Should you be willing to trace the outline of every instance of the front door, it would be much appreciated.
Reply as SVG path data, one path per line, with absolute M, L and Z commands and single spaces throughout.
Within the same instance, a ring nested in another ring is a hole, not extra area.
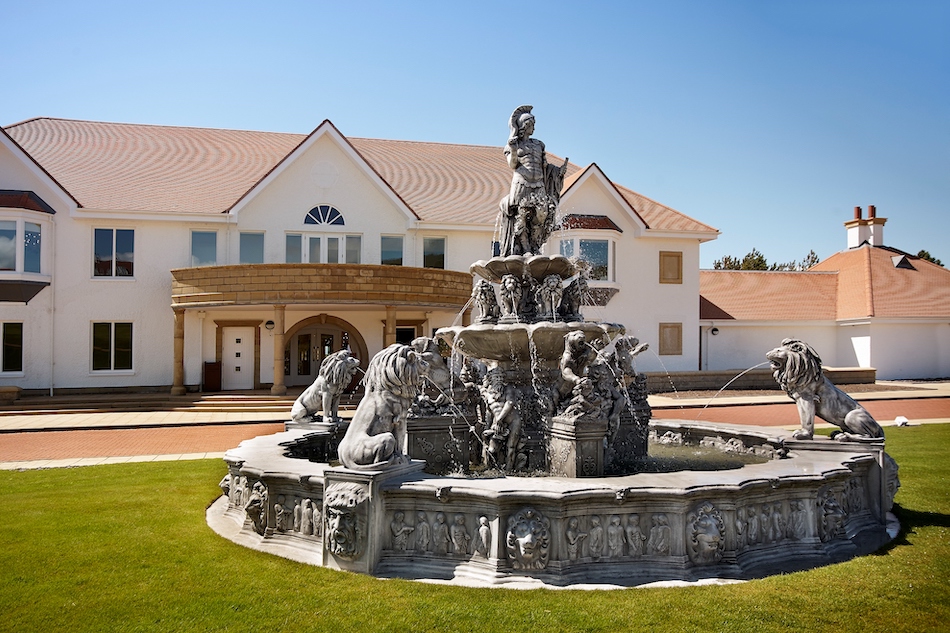
M 224 327 L 222 334 L 222 390 L 250 390 L 254 388 L 254 336 L 255 332 L 253 327 Z
M 301 330 L 292 337 L 285 351 L 285 379 L 288 386 L 310 385 L 317 377 L 321 363 L 326 356 L 340 349 L 340 334 L 332 328 L 314 327 Z

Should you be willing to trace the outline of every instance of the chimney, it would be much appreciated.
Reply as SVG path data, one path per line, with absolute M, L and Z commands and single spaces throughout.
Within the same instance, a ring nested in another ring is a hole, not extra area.
M 877 218 L 875 205 L 869 205 L 867 219 L 862 218 L 862 208 L 858 206 L 854 207 L 854 218 L 844 223 L 847 230 L 847 245 L 849 249 L 857 248 L 866 243 L 875 246 L 883 246 L 883 227 L 887 218 Z

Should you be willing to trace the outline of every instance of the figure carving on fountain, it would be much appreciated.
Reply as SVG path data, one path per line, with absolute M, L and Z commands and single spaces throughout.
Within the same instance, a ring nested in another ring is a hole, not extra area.
M 489 521 L 486 516 L 479 516 L 479 526 L 477 530 L 474 545 L 475 553 L 486 558 L 488 557 L 492 541 L 492 536 Z
M 313 535 L 322 539 L 324 529 L 323 524 L 323 515 L 321 506 L 318 502 L 314 502 L 312 508 L 312 521 Z
M 535 119 L 530 105 L 523 105 L 515 109 L 509 120 L 509 138 L 504 151 L 508 165 L 513 171 L 510 193 L 500 201 L 499 225 L 501 229 L 500 242 L 500 252 L 501 256 L 537 254 L 550 235 L 555 223 L 561 188 L 568 163 L 567 159 L 561 167 L 548 164 L 544 143 L 532 137 L 535 127 Z
M 246 513 L 248 517 L 252 522 L 254 531 L 261 535 L 264 534 L 267 524 L 268 493 L 264 484 L 259 481 L 254 483 L 251 489 L 250 495 L 244 507 Z
M 520 392 L 515 386 L 506 382 L 504 372 L 497 368 L 487 373 L 481 388 L 482 397 L 486 407 L 487 419 L 483 435 L 485 440 L 483 457 L 486 464 L 494 463 L 510 472 L 522 466 L 519 450 L 521 443 L 521 417 L 519 403 L 521 396 Z
M 647 548 L 649 553 L 655 555 L 670 555 L 671 532 L 666 514 L 662 513 L 653 514 L 652 521 L 652 525 L 647 543 Z
M 591 365 L 588 369 L 588 375 L 593 385 L 595 394 L 600 401 L 600 415 L 608 420 L 607 445 L 612 446 L 616 439 L 620 426 L 620 417 L 627 404 L 627 398 L 617 387 L 617 380 L 610 365 L 604 362 L 598 362 Z
M 749 545 L 756 545 L 759 541 L 759 515 L 754 505 L 746 509 L 747 517 L 747 541 Z
M 313 504 L 311 499 L 307 498 L 302 501 L 301 511 L 300 532 L 304 535 L 313 535 Z
M 343 559 L 354 560 L 361 556 L 365 547 L 369 492 L 366 487 L 357 483 L 343 482 L 330 485 L 325 491 L 324 500 L 325 519 L 326 523 L 324 545 L 332 554 Z
M 446 523 L 446 515 L 442 512 L 437 512 L 435 516 L 435 520 L 432 526 L 432 551 L 436 554 L 447 554 L 451 543 L 448 526 Z
M 344 390 L 352 380 L 359 366 L 359 360 L 353 356 L 349 348 L 328 355 L 321 363 L 317 378 L 297 399 L 292 407 L 291 416 L 294 422 L 301 423 L 315 422 L 319 413 L 323 411 L 323 422 L 338 424 L 340 419 L 338 413 L 340 398 Z
M 588 547 L 592 558 L 597 561 L 603 553 L 604 543 L 604 529 L 601 523 L 601 519 L 597 514 L 590 518 L 590 523 Z
M 800 540 L 805 538 L 807 534 L 807 530 L 805 506 L 803 500 L 792 500 L 790 503 L 790 520 L 788 524 L 788 537 L 794 540 Z
M 450 415 L 456 412 L 458 407 L 466 398 L 467 394 L 463 383 L 454 376 L 440 350 L 438 340 L 428 337 L 418 337 L 409 344 L 427 364 L 425 380 L 410 409 L 410 417 Z
M 406 420 L 410 407 L 419 391 L 429 369 L 429 363 L 424 360 L 423 355 L 408 346 L 396 343 L 375 355 L 370 362 L 364 379 L 365 393 L 338 448 L 339 459 L 345 467 L 356 469 L 378 469 L 407 462 Z
M 881 441 L 884 437 L 883 430 L 866 409 L 832 383 L 822 372 L 821 359 L 813 348 L 803 341 L 789 338 L 783 340 L 781 346 L 765 354 L 770 363 L 774 378 L 783 390 L 796 402 L 802 427 L 793 434 L 794 439 L 812 439 L 814 431 L 814 421 L 816 416 L 839 427 L 841 431 L 832 432 L 832 437 L 838 441 Z
M 560 275 L 553 274 L 546 276 L 535 293 L 538 310 L 537 320 L 543 320 L 552 321 L 556 319 L 559 313 L 558 311 L 562 300 L 563 291 L 562 282 Z
M 579 531 L 579 521 L 577 517 L 571 517 L 568 522 L 568 526 L 565 532 L 565 536 L 567 548 L 568 560 L 577 560 L 579 553 L 581 541 L 589 536 L 586 532 Z
M 697 564 L 713 564 L 719 562 L 723 557 L 725 528 L 722 516 L 712 503 L 705 502 L 687 516 L 687 525 L 690 532 L 687 547 L 690 559 Z
M 561 380 L 558 390 L 559 394 L 559 400 L 563 400 L 573 393 L 575 389 L 585 382 L 590 383 L 586 376 L 589 365 L 597 359 L 597 350 L 591 345 L 587 343 L 585 333 L 577 329 L 565 335 L 564 351 L 559 363 Z
M 644 545 L 647 537 L 643 533 L 640 527 L 640 518 L 638 514 L 632 514 L 628 516 L 625 532 L 625 536 L 628 547 L 628 555 L 634 557 L 641 557 L 644 551 Z
M 507 524 L 506 543 L 507 554 L 515 569 L 544 569 L 547 565 L 549 558 L 549 521 L 533 508 L 524 508 L 508 518 Z
M 302 514 L 301 516 L 302 510 L 301 501 L 298 497 L 294 499 L 293 518 L 293 531 L 297 532 L 301 532 Z
M 833 490 L 829 489 L 819 494 L 817 504 L 819 512 L 818 525 L 819 538 L 823 543 L 834 539 L 838 537 L 842 531 L 846 517 L 844 510 L 839 503 Z
M 588 284 L 589 262 L 575 258 L 570 258 L 576 272 L 574 278 L 563 291 L 558 311 L 561 320 L 568 322 L 583 321 L 583 316 L 581 312 L 581 308 L 587 300 L 590 292 Z
M 404 524 L 405 515 L 403 511 L 396 511 L 393 515 L 393 519 L 390 525 L 392 536 L 392 550 L 405 551 L 408 545 L 409 535 L 414 531 L 414 527 Z
M 624 546 L 626 540 L 623 527 L 621 523 L 621 519 L 619 515 L 611 515 L 610 522 L 607 528 L 607 556 L 611 558 L 622 557 Z
M 274 508 L 276 523 L 276 530 L 280 532 L 290 532 L 294 531 L 294 510 L 286 500 L 283 495 L 279 495 L 275 504 Z
M 480 279 L 475 283 L 471 296 L 478 311 L 479 315 L 475 322 L 478 324 L 493 324 L 497 323 L 501 313 L 494 287 L 492 283 L 485 279 Z
M 417 517 L 416 532 L 415 551 L 422 553 L 428 551 L 430 540 L 430 528 L 426 513 L 423 511 L 417 511 Z
M 519 314 L 521 309 L 523 294 L 521 279 L 513 274 L 507 274 L 503 276 L 500 287 L 501 307 L 501 316 L 499 320 L 500 323 L 514 323 L 519 322 Z
M 452 525 L 450 529 L 450 537 L 452 545 L 452 553 L 459 555 L 464 555 L 469 553 L 469 547 L 471 540 L 471 536 L 469 535 L 465 526 L 465 519 L 464 515 L 459 513 L 454 516 Z

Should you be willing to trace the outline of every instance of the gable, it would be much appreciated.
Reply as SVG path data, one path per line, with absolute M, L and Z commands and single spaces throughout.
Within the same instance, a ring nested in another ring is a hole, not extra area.
M 628 231 L 638 238 L 647 227 L 637 213 L 619 194 L 613 184 L 606 177 L 596 164 L 592 164 L 581 174 L 566 181 L 567 186 L 561 197 L 560 211 L 563 216 L 604 216 L 612 222 L 620 232 Z
M 231 213 L 237 217 L 239 227 L 311 230 L 323 229 L 365 232 L 403 232 L 416 219 L 411 211 L 352 149 L 331 134 L 318 134 L 301 145 L 235 204 Z M 335 215 L 331 208 L 342 214 L 342 218 Z
M 54 211 L 52 205 L 64 210 L 75 206 L 75 200 L 12 139 L 0 129 L 0 188 L 5 194 L 0 201 L 0 206 L 21 208 L 49 213 Z

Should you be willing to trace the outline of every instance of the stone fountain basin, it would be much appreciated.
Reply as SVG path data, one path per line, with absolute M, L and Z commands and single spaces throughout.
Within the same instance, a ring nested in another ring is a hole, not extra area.
M 447 345 L 469 357 L 502 362 L 508 361 L 522 363 L 534 361 L 558 361 L 564 352 L 564 336 L 571 332 L 582 331 L 588 343 L 600 349 L 626 330 L 622 325 L 607 323 L 573 322 L 538 322 L 540 323 L 488 324 L 440 328 L 436 334 L 437 338 L 445 341 Z
M 245 514 L 241 498 L 223 496 L 207 510 L 209 526 L 238 544 L 303 562 L 381 576 L 442 581 L 469 585 L 552 586 L 629 586 L 669 580 L 692 581 L 715 578 L 746 579 L 818 566 L 874 551 L 897 533 L 887 527 L 892 495 L 884 471 L 883 444 L 843 444 L 823 438 L 801 442 L 776 429 L 655 419 L 650 426 L 657 435 L 678 436 L 687 444 L 715 444 L 757 452 L 786 448 L 789 456 L 731 470 L 648 473 L 589 479 L 517 476 L 486 478 L 429 475 L 421 471 L 421 461 L 392 471 L 361 472 L 285 457 L 279 444 L 302 434 L 298 430 L 248 440 L 225 455 L 230 474 L 244 489 L 259 481 L 266 487 L 271 505 L 277 498 L 290 507 L 305 500 L 322 504 L 324 487 L 339 481 L 363 482 L 372 498 L 364 517 L 365 551 L 359 560 L 341 560 L 324 547 L 324 537 L 291 529 L 276 529 L 273 507 L 269 509 L 267 530 L 258 535 Z M 485 554 L 471 548 L 464 553 L 421 547 L 412 539 L 396 544 L 390 528 L 398 512 L 413 526 L 418 515 L 432 523 L 440 513 L 451 523 L 459 518 L 472 536 L 483 516 L 488 521 L 491 541 Z M 592 550 L 591 537 L 595 524 L 606 528 L 616 516 L 627 526 L 635 515 L 646 537 L 659 516 L 669 527 L 669 551 L 632 554 L 627 546 L 610 556 L 602 539 L 599 552 Z M 506 536 L 513 517 L 527 509 L 544 518 L 548 554 L 543 567 L 523 569 L 511 554 Z M 697 552 L 697 515 L 713 518 L 718 523 L 713 554 Z M 587 536 L 573 555 L 568 547 L 566 532 L 573 518 Z M 750 538 L 749 513 L 759 522 Z M 780 515 L 772 528 L 764 516 Z M 827 508 L 838 507 L 833 522 Z

